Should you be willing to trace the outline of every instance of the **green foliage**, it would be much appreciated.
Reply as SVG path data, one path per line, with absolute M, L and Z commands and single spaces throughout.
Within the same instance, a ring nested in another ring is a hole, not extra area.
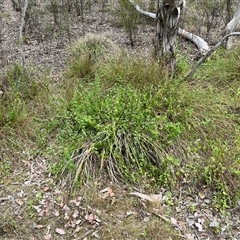
M 164 186 L 172 191 L 182 184 L 188 184 L 192 187 L 209 187 L 214 193 L 214 207 L 218 209 L 224 209 L 235 204 L 240 198 L 240 166 L 239 101 L 238 54 L 232 53 L 225 58 L 225 53 L 220 51 L 203 66 L 199 70 L 194 81 L 189 82 L 183 81 L 181 77 L 173 79 L 168 77 L 164 68 L 151 60 L 136 59 L 120 52 L 112 42 L 107 42 L 106 38 L 97 39 L 87 38 L 82 41 L 72 45 L 70 56 L 62 84 L 54 85 L 55 91 L 49 92 L 47 83 L 39 79 L 36 69 L 23 69 L 19 66 L 14 66 L 3 78 L 6 90 L 0 100 L 0 137 L 5 140 L 0 142 L 1 149 L 12 148 L 16 154 L 21 151 L 24 144 L 24 138 L 33 139 L 38 146 L 38 153 L 44 152 L 51 160 L 49 169 L 56 178 L 66 173 L 71 181 L 72 187 L 97 177 L 108 177 L 115 181 L 125 181 L 135 184 L 144 182 L 148 186 L 158 188 Z M 178 77 L 188 66 L 186 59 L 179 59 L 182 64 Z M 10 160 L 5 149 L 1 155 Z M 169 193 L 168 205 L 174 204 Z M 220 69 L 224 69 L 224 74 L 219 75 Z M 9 171 L 4 166 L 3 171 Z M 116 53 L 114 59 L 112 52 Z M 225 68 L 224 64 L 230 64 Z
M 203 169 L 202 174 L 203 179 L 206 183 L 206 184 L 212 188 L 216 189 L 217 194 L 216 195 L 214 199 L 214 204 L 215 208 L 224 209 L 229 207 L 230 203 L 229 200 L 232 198 L 228 195 L 230 194 L 229 188 L 229 184 L 225 181 L 228 179 L 233 177 L 230 176 L 232 175 L 231 171 L 228 167 L 229 151 L 230 150 L 226 145 L 221 142 L 217 142 L 215 143 L 211 144 L 212 148 L 212 150 L 210 158 L 206 161 L 206 165 Z M 233 162 L 233 166 L 237 169 L 238 165 Z M 236 191 L 240 191 L 237 189 L 232 189 L 236 194 Z
M 139 58 L 137 59 L 129 57 L 127 54 L 121 53 L 117 58 L 111 59 L 111 63 L 105 62 L 99 63 L 97 67 L 96 72 L 101 81 L 104 81 L 106 85 L 123 84 L 130 84 L 135 87 L 140 89 L 147 88 L 150 86 L 158 88 L 158 86 L 163 84 L 166 85 L 168 84 L 167 78 L 167 73 L 166 69 L 158 63 L 150 58 L 149 62 Z M 170 82 L 174 85 L 174 84 L 170 79 Z
M 5 232 L 10 233 L 14 232 L 18 230 L 19 225 L 14 217 L 11 216 L 7 213 L 3 212 L 0 216 L 0 226 L 1 232 L 5 233 L 7 233 Z
M 107 90 L 103 87 L 105 86 L 98 81 L 89 83 L 87 87 L 80 84 L 65 112 L 62 124 L 65 127 L 59 132 L 58 137 L 59 141 L 63 141 L 67 138 L 67 143 L 70 149 L 77 149 L 76 155 L 82 155 L 78 152 L 90 151 L 90 154 L 100 169 L 111 161 L 113 165 L 117 165 L 119 170 L 118 174 L 123 176 L 133 182 L 138 182 L 141 175 L 154 175 L 159 176 L 162 167 L 162 173 L 169 164 L 163 164 L 160 168 L 156 168 L 159 164 L 161 152 L 159 148 L 162 144 L 168 144 L 168 142 L 178 137 L 181 132 L 179 124 L 169 123 L 165 117 L 155 115 L 154 108 L 157 100 L 156 96 L 147 91 L 146 92 L 135 89 L 129 85 L 122 86 L 117 85 Z M 170 176 L 165 174 L 158 178 L 159 180 L 168 182 L 165 178 Z M 88 172 L 87 175 L 91 176 L 93 173 Z M 158 132 L 162 132 L 161 139 Z M 152 152 L 152 157 L 147 151 Z M 149 164 L 150 158 L 153 164 Z M 160 142 L 158 147 L 157 142 Z M 155 139 L 156 143 L 152 140 Z M 111 158 L 111 160 L 106 159 Z
M 8 70 L 8 72 L 2 77 L 1 82 L 2 88 L 6 90 L 0 101 L 1 105 L 0 110 L 0 127 L 12 125 L 16 123 L 25 124 L 28 118 L 27 113 L 27 108 L 31 107 L 29 103 L 33 102 L 40 100 L 38 99 L 40 96 L 42 101 L 45 98 L 44 93 L 48 91 L 47 83 L 43 81 L 38 81 L 37 77 L 37 70 L 33 68 L 28 68 L 24 69 L 20 64 L 17 64 Z
M 37 128 L 34 121 L 40 115 L 45 115 L 45 109 L 48 99 L 48 83 L 44 72 L 40 72 L 40 70 L 33 67 L 23 69 L 21 65 L 17 64 L 8 69 L 1 77 L 0 82 L 0 88 L 4 90 L 1 97 L 0 95 L 0 137 L 1 139 L 0 144 L 1 154 L 0 159 L 4 161 L 7 159 L 8 161 L 15 160 L 23 154 L 24 145 L 35 138 Z M 42 79 L 39 79 L 40 75 Z
M 110 58 L 111 60 L 113 53 L 116 57 L 119 54 L 120 50 L 111 40 L 107 39 L 104 35 L 100 35 L 88 34 L 83 38 L 70 46 L 70 51 L 71 53 L 68 62 L 68 68 L 66 73 L 66 77 L 72 80 L 78 78 L 83 78 L 85 77 L 88 81 L 94 74 L 96 69 L 96 65 L 100 62 L 108 62 Z
M 240 58 L 239 56 L 240 52 L 240 48 L 236 48 L 236 49 L 229 51 L 227 51 L 223 49 L 218 49 L 214 55 L 201 67 L 201 71 L 199 71 L 199 74 L 196 74 L 196 78 L 200 81 L 205 81 L 209 82 L 215 87 L 216 87 L 221 90 L 233 90 L 237 84 L 237 87 L 239 83 L 240 71 L 240 64 L 239 62 Z M 236 91 L 238 88 L 234 90 Z
M 220 92 L 214 81 L 204 82 L 205 74 L 201 74 L 202 78 L 193 84 L 180 80 L 168 78 L 164 68 L 153 62 L 128 57 L 124 54 L 120 54 L 117 58 L 106 58 L 108 51 L 101 52 L 102 47 L 97 45 L 102 43 L 90 44 L 86 49 L 82 43 L 75 45 L 76 53 L 72 57 L 66 77 L 71 79 L 71 88 L 65 87 L 64 99 L 55 99 L 58 103 L 57 114 L 48 123 L 45 129 L 49 129 L 50 135 L 55 134 L 58 140 L 58 147 L 61 160 L 52 165 L 51 172 L 57 176 L 67 172 L 71 177 L 73 186 L 93 178 L 108 175 L 113 181 L 126 181 L 136 184 L 144 182 L 153 186 L 161 185 L 174 189 L 183 180 L 197 187 L 206 185 L 215 192 L 214 207 L 222 209 L 234 204 L 239 197 L 239 168 L 239 153 L 240 153 L 238 128 L 239 116 L 232 111 L 237 106 L 232 106 L 235 100 L 239 98 L 236 91 L 229 91 L 229 84 L 225 85 Z M 78 61 L 83 55 L 85 60 L 89 53 L 92 57 L 85 67 L 81 66 L 84 62 Z M 188 68 L 187 60 L 181 59 L 183 69 Z M 78 62 L 77 71 L 73 71 L 71 63 Z M 92 70 L 79 75 L 80 69 L 85 70 L 90 69 Z M 204 73 L 207 69 L 207 65 L 200 70 Z M 234 70 L 232 74 L 227 76 L 234 77 Z M 221 64 L 216 60 L 215 65 Z M 236 78 L 231 82 L 235 84 Z M 228 166 L 230 161 L 232 167 Z
M 0 179 L 0 184 L 4 184 L 4 179 L 8 176 L 9 176 L 11 170 L 11 166 L 9 162 L 1 162 L 0 169 L 0 177 L 1 181 Z

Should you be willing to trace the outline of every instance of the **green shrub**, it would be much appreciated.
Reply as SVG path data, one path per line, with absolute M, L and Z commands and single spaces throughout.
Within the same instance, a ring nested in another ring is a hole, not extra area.
M 72 186 L 100 176 L 109 178 L 115 181 L 127 181 L 133 183 L 148 182 L 152 186 L 164 186 L 173 189 L 185 182 L 197 187 L 207 186 L 213 190 L 215 194 L 214 206 L 223 209 L 239 200 L 239 157 L 240 152 L 238 131 L 239 125 L 239 116 L 228 109 L 238 97 L 236 92 L 234 96 L 226 88 L 222 93 L 212 82 L 208 84 L 200 80 L 193 83 L 175 79 L 169 79 L 163 68 L 149 60 L 135 59 L 122 54 L 115 59 L 100 62 L 101 57 L 96 61 L 91 63 L 95 70 L 80 78 L 76 77 L 70 93 L 65 99 L 57 100 L 57 113 L 46 128 L 57 135 L 59 153 L 62 159 L 52 166 L 52 173 L 57 174 L 67 173 L 71 182 Z
M 159 116 L 156 117 L 154 111 L 155 97 L 148 92 L 141 92 L 128 85 L 122 86 L 117 85 L 108 90 L 104 89 L 104 85 L 97 81 L 88 84 L 88 87 L 80 85 L 73 98 L 67 110 L 64 114 L 66 117 L 63 121 L 64 128 L 57 137 L 61 140 L 67 138 L 68 144 L 72 143 L 72 149 L 75 149 L 75 159 L 80 159 L 79 163 L 90 164 L 82 177 L 93 176 L 93 171 L 101 170 L 103 168 L 108 169 L 108 173 L 113 179 L 117 179 L 117 176 L 123 176 L 129 180 L 135 182 L 140 180 L 139 175 L 151 174 L 147 169 L 158 171 L 154 165 L 159 165 L 160 142 L 164 143 L 164 138 L 170 140 L 175 138 L 182 132 L 174 130 L 175 124 L 167 122 L 166 118 Z M 92 157 L 91 164 L 85 156 Z M 158 131 L 162 131 L 163 134 L 160 139 Z M 134 175 L 129 176 L 129 172 L 135 172 Z M 152 166 L 148 164 L 149 160 L 153 162 Z M 159 146 L 155 143 L 159 141 Z M 94 160 L 95 167 L 92 166 Z M 151 152 L 152 156 L 147 151 Z

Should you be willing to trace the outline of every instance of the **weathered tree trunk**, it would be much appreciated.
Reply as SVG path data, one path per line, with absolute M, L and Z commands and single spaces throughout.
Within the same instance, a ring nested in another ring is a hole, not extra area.
M 227 0 L 226 3 L 227 17 L 226 18 L 227 22 L 231 22 L 230 21 L 232 17 L 232 0 Z
M 156 39 L 155 46 L 155 50 L 159 58 L 163 59 L 164 63 L 165 61 L 169 67 L 171 71 L 174 71 L 176 64 L 175 50 L 176 48 L 176 39 L 178 31 L 179 22 L 180 14 L 183 4 L 183 2 L 179 0 L 159 0 L 158 7 L 157 16 L 156 14 L 157 22 Z
M 199 50 L 200 54 L 203 55 L 210 50 L 210 48 L 208 44 L 205 40 L 198 36 L 183 29 L 178 28 L 178 35 L 185 38 L 189 40 L 195 44 Z M 153 13 L 146 11 L 142 10 L 134 1 L 135 0 L 129 0 L 130 2 L 135 8 L 139 13 L 144 14 L 144 15 L 154 19 L 157 19 L 157 17 L 155 13 Z M 186 7 L 185 5 L 185 1 L 183 1 L 183 3 L 181 7 L 184 9 Z
M 224 36 L 233 32 L 236 28 L 239 23 L 240 19 L 240 0 L 238 0 L 237 6 L 235 12 L 235 13 L 232 19 L 227 25 L 222 33 L 222 36 Z M 229 38 L 226 43 L 226 48 L 229 49 L 232 47 L 232 42 L 230 38 Z

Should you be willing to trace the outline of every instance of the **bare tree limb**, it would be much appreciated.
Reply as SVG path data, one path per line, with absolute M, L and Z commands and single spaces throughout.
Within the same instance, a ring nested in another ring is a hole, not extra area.
M 221 39 L 213 48 L 198 61 L 192 69 L 187 75 L 185 78 L 186 79 L 193 75 L 196 71 L 199 66 L 204 62 L 205 62 L 208 57 L 215 51 L 216 51 L 218 47 L 219 47 L 226 41 L 227 41 L 228 38 L 232 36 L 240 36 L 240 32 L 233 32 L 229 34 L 228 34 Z
M 133 0 L 129 0 L 130 2 L 135 8 L 139 13 L 143 14 L 152 18 L 156 19 L 156 14 L 142 10 L 137 4 L 137 2 L 136 4 Z
M 222 31 L 222 36 L 226 35 L 233 32 L 236 28 L 240 21 L 240 0 L 238 0 L 237 6 L 233 17 L 231 21 L 227 24 L 223 32 Z M 231 39 L 227 39 L 226 48 L 229 49 L 232 47 L 232 41 L 229 40 Z
M 186 31 L 186 30 L 179 28 L 178 31 L 178 35 L 179 35 L 189 40 L 194 43 L 197 47 L 201 55 L 205 55 L 210 49 L 209 45 L 208 44 L 205 40 L 200 37 L 196 35 Z
M 192 33 L 187 32 L 186 30 L 178 28 L 178 35 L 187 39 L 194 43 L 197 47 L 201 55 L 203 55 L 210 50 L 210 48 L 208 44 L 205 40 L 198 36 Z M 156 19 L 156 14 L 146 11 L 142 10 L 137 3 L 134 2 L 134 0 L 129 0 L 130 2 L 135 8 L 138 12 L 151 18 Z M 185 8 L 186 3 L 187 2 L 183 1 L 183 8 Z

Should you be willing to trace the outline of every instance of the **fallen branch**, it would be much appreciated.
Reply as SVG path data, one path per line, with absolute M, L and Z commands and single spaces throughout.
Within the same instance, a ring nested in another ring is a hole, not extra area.
M 208 57 L 215 51 L 216 51 L 218 47 L 219 47 L 225 42 L 226 42 L 229 37 L 234 36 L 240 36 L 240 32 L 235 32 L 228 34 L 221 39 L 216 45 L 201 58 L 195 65 L 190 72 L 189 72 L 185 78 L 186 79 L 193 75 L 196 71 L 199 66 L 204 62 L 205 62 Z
M 178 35 L 184 38 L 189 40 L 194 43 L 197 47 L 201 55 L 203 55 L 210 50 L 210 48 L 208 44 L 205 40 L 198 36 L 192 33 L 187 32 L 186 30 L 178 28 Z M 129 0 L 130 2 L 135 8 L 138 12 L 151 18 L 156 19 L 156 14 L 146 11 L 142 10 L 137 3 L 134 2 L 134 0 Z
M 162 202 L 162 193 L 158 194 L 152 194 L 148 195 L 137 192 L 132 192 L 128 194 L 133 195 L 134 195 L 139 197 L 145 200 L 147 200 L 151 202 Z
M 187 39 L 194 43 L 197 47 L 201 55 L 205 55 L 210 49 L 209 45 L 208 44 L 205 40 L 198 36 L 192 33 L 185 31 L 187 30 L 181 29 L 179 27 L 178 31 L 178 35 Z

